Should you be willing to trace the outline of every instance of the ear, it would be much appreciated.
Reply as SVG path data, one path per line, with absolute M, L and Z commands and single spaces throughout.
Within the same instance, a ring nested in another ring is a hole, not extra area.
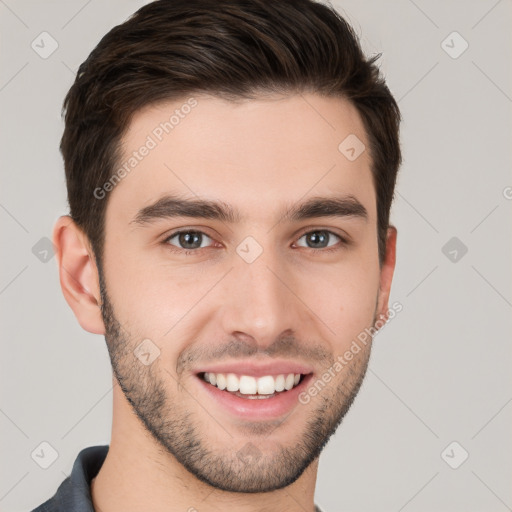
M 96 334 L 104 334 L 105 330 L 100 308 L 101 298 L 99 283 L 99 276 L 94 256 L 87 237 L 84 233 L 68 215 L 59 217 L 54 226 L 53 233 L 53 242 L 56 248 L 56 253 L 60 282 L 64 297 L 74 313 L 81 327 L 87 331 Z
M 389 312 L 388 313 L 389 306 L 388 304 L 392 280 L 394 272 L 396 260 L 396 250 L 397 230 L 394 226 L 390 225 L 387 230 L 386 249 L 386 254 L 380 272 L 380 281 L 377 308 L 377 324 L 381 326 L 388 320 Z

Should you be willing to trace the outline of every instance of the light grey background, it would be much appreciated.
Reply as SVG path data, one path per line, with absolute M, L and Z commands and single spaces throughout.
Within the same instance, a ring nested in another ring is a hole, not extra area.
M 402 138 L 404 162 L 400 172 L 391 221 L 398 227 L 398 256 L 390 302 L 399 301 L 404 308 L 376 337 L 370 368 L 357 400 L 321 457 L 315 501 L 327 512 L 356 511 L 512 511 L 511 260 L 510 214 L 512 206 L 511 145 L 511 38 L 512 2 L 508 0 L 427 0 L 351 1 L 333 2 L 355 27 L 367 53 L 383 52 L 381 67 L 403 113 Z M 83 331 L 61 294 L 55 257 L 43 264 L 43 249 L 36 245 L 44 237 L 50 238 L 56 217 L 67 212 L 63 164 L 57 147 L 64 127 L 60 117 L 61 104 L 79 65 L 108 30 L 120 23 L 145 2 L 132 0 L 46 1 L 0 0 L 1 45 L 0 118 L 2 122 L 0 216 L 2 232 L 2 264 L 0 268 L 0 306 L 2 325 L 0 425 L 1 435 L 0 511 L 26 512 L 51 496 L 70 470 L 79 451 L 86 446 L 109 443 L 112 401 L 110 363 L 103 338 Z M 45 30 L 59 43 L 56 51 L 44 60 L 30 45 Z M 46 440 L 58 453 L 58 459 L 44 470 L 30 456 Z M 470 457 L 456 470 L 447 464 L 459 464 L 466 450 Z M 442 249 L 453 236 L 459 245 Z M 466 40 L 470 47 L 455 59 Z M 461 243 L 468 249 L 462 256 Z

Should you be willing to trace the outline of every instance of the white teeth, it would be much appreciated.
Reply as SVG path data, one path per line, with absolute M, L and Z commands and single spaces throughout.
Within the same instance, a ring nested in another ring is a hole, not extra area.
M 236 376 L 236 375 L 232 373 L 228 373 L 226 376 L 226 389 L 229 391 L 235 392 L 239 390 L 239 380 Z
M 273 394 L 275 390 L 274 378 L 271 376 L 266 376 L 258 378 L 257 382 L 258 394 Z
M 226 387 L 226 376 L 225 378 L 224 374 L 217 374 L 216 379 L 217 380 L 216 385 L 220 390 L 224 390 Z
M 285 381 L 285 389 L 288 390 L 292 389 L 292 388 L 294 384 L 294 374 L 288 374 Z
M 275 380 L 275 390 L 279 392 L 284 390 L 285 386 L 285 376 L 281 374 L 280 376 L 279 374 Z
M 204 372 L 204 379 L 205 381 L 217 387 L 221 390 L 225 390 L 246 395 L 272 395 L 276 392 L 280 392 L 291 389 L 295 386 L 299 384 L 301 374 L 280 374 L 275 376 L 269 375 L 257 378 L 252 376 L 242 375 L 239 377 L 233 373 L 224 374 L 222 373 Z
M 257 383 L 255 378 L 250 376 L 246 376 L 244 375 L 240 377 L 239 382 L 239 389 L 240 393 L 245 394 L 256 394 L 257 390 Z

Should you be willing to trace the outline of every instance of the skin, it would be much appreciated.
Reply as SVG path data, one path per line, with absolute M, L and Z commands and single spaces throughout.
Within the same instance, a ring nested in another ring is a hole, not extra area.
M 209 400 L 194 371 L 198 364 L 281 358 L 310 364 L 317 379 L 364 329 L 387 317 L 389 295 L 395 265 L 396 227 L 389 226 L 385 262 L 378 266 L 376 199 L 368 150 L 351 163 L 338 149 L 339 143 L 352 133 L 370 147 L 358 112 L 348 101 L 311 94 L 265 97 L 236 103 L 205 95 L 194 95 L 199 104 L 110 193 L 105 219 L 106 237 L 102 281 L 88 239 L 67 215 L 55 223 L 54 236 L 63 294 L 85 331 L 105 335 L 113 366 L 113 418 L 110 450 L 91 488 L 94 505 L 100 512 L 161 511 L 259 510 L 313 511 L 319 453 L 346 413 L 364 377 L 370 353 L 371 341 L 307 404 L 297 403 L 289 415 L 276 421 L 248 421 L 225 413 Z M 242 212 L 243 221 L 231 225 L 217 220 L 184 218 L 162 219 L 144 226 L 131 223 L 137 212 L 167 193 L 178 193 L 189 198 L 221 200 Z M 328 217 L 281 223 L 283 208 L 316 196 L 331 196 L 351 193 L 368 210 L 368 220 L 355 217 Z M 141 146 L 153 129 L 186 100 L 163 103 L 137 111 L 123 140 L 125 157 Z M 176 230 L 186 228 L 204 233 L 200 248 L 186 256 L 178 237 L 165 241 Z M 143 365 L 132 352 L 145 339 L 150 339 L 161 352 L 151 365 Z M 249 235 L 264 249 L 250 265 L 237 254 L 236 247 Z M 339 248 L 329 253 L 303 235 L 331 230 L 326 246 Z M 260 457 L 242 461 L 238 453 L 251 443 Z M 335 235 L 350 237 L 345 247 Z M 225 349 L 221 358 L 215 358 L 216 351 Z

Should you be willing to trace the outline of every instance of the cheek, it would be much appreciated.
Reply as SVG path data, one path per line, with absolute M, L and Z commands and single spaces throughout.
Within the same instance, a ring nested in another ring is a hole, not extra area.
M 148 261 L 144 261 L 133 248 L 126 245 L 112 243 L 109 248 L 105 250 L 105 279 L 108 293 L 113 303 L 118 319 L 132 335 L 139 334 L 150 338 L 162 332 L 164 327 L 157 322 L 159 318 L 161 323 L 165 322 L 165 318 L 168 314 L 170 322 L 172 313 L 169 309 L 169 302 L 172 298 L 172 294 L 177 292 L 157 278 L 155 269 Z M 162 293 L 165 288 L 166 294 Z
M 107 288 L 114 305 L 117 317 L 132 337 L 152 339 L 160 348 L 165 348 L 167 358 L 170 351 L 169 340 L 173 341 L 172 346 L 179 350 L 178 344 L 173 340 L 179 340 L 191 328 L 190 324 L 199 310 L 198 305 L 204 306 L 203 298 L 222 275 L 223 269 L 212 267 L 201 272 L 184 266 L 166 265 L 160 260 L 152 259 L 139 250 L 138 255 L 134 249 L 110 249 L 107 272 L 108 276 Z M 121 254 L 127 255 L 121 259 Z
M 379 270 L 377 260 L 373 257 L 366 259 L 362 256 L 333 268 L 326 272 L 317 272 L 313 275 L 309 275 L 308 282 L 303 284 L 303 293 L 307 303 L 315 306 L 311 306 L 321 319 L 333 332 L 327 331 L 332 340 L 334 352 L 342 351 L 366 328 L 371 325 L 375 314 L 379 284 Z M 316 286 L 310 286 L 313 281 Z

